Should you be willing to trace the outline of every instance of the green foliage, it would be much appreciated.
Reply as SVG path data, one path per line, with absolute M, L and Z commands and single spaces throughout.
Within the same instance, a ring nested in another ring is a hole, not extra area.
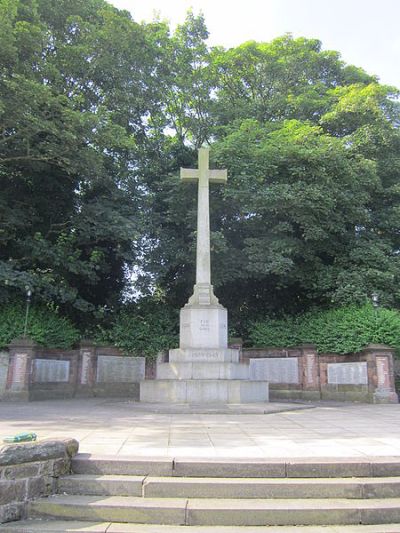
M 179 182 L 179 168 L 197 165 L 196 147 L 212 143 L 212 165 L 228 169 L 228 186 L 211 186 L 211 213 L 212 279 L 221 302 L 229 308 L 233 329 L 243 336 L 249 317 L 361 303 L 377 291 L 383 306 L 400 308 L 400 143 L 398 90 L 379 84 L 376 78 L 343 62 L 337 52 L 323 50 L 321 41 L 285 35 L 268 43 L 249 42 L 228 50 L 207 47 L 208 33 L 204 17 L 190 13 L 172 34 L 166 22 L 136 23 L 127 11 L 120 11 L 104 0 L 0 0 L 0 302 L 4 303 L 22 295 L 27 285 L 35 290 L 36 301 L 51 302 L 84 327 L 106 309 L 118 310 L 130 294 L 161 292 L 169 306 L 178 310 L 188 299 L 194 283 L 196 224 L 196 188 Z M 132 288 L 132 272 L 138 275 Z
M 317 310 L 300 315 L 278 319 L 267 319 L 256 322 L 250 327 L 250 342 L 255 346 L 289 347 L 307 343 L 315 344 L 320 353 L 352 353 L 360 351 L 368 344 L 373 343 L 385 344 L 395 348 L 400 354 L 400 311 L 382 308 L 375 309 L 370 303 L 361 307 L 351 306 L 323 311 Z
M 28 317 L 27 330 L 27 337 L 31 338 L 37 343 L 48 348 L 61 348 L 68 349 L 79 340 L 80 335 L 77 329 L 67 318 L 60 316 L 56 310 L 48 307 L 35 305 L 30 308 Z M 23 302 L 14 302 L 0 307 L 0 348 L 4 348 L 14 339 L 23 336 L 24 330 L 26 312 L 26 308 Z
M 134 22 L 126 11 L 119 11 L 103 0 L 36 0 L 0 0 L 0 28 L 2 53 L 0 62 L 0 301 L 6 301 L 21 293 L 26 284 L 35 289 L 36 299 L 53 302 L 76 319 L 105 305 L 112 307 L 119 303 L 127 283 L 126 268 L 135 262 L 137 251 L 136 242 L 142 235 L 142 217 L 139 204 L 143 193 L 138 180 L 139 160 L 143 157 L 150 110 L 158 105 L 155 59 L 157 52 L 155 45 L 146 38 L 144 28 Z
M 100 328 L 95 332 L 94 337 L 96 342 L 110 344 L 120 348 L 127 354 L 139 356 L 145 356 L 149 358 L 155 358 L 159 352 L 178 346 L 178 313 L 165 306 L 166 305 L 151 298 L 142 300 L 138 305 L 132 304 L 128 306 L 116 315 L 109 326 L 105 328 Z

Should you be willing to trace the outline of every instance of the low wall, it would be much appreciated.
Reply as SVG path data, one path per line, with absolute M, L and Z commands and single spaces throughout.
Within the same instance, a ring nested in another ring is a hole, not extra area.
M 397 403 L 398 399 L 395 388 L 393 349 L 383 345 L 369 345 L 360 353 L 347 355 L 329 354 L 318 354 L 315 347 L 310 345 L 290 349 L 272 349 L 268 348 L 248 349 L 242 349 L 242 360 L 250 365 L 250 373 L 251 379 L 269 381 L 270 399 L 357 401 L 373 403 Z
M 50 440 L 37 443 L 13 444 L 3 446 L 0 450 L 0 523 L 8 522 L 27 518 L 27 508 L 29 500 L 43 496 L 47 496 L 57 492 L 57 483 L 58 477 L 71 472 L 71 458 L 78 452 L 78 442 L 73 439 L 66 440 Z
M 0 398 L 4 401 L 23 401 L 47 399 L 61 399 L 79 397 L 127 397 L 139 399 L 140 381 L 144 379 L 145 373 L 145 358 L 126 356 L 117 348 L 97 346 L 89 342 L 82 342 L 78 350 L 65 350 L 43 349 L 28 339 L 16 339 L 9 347 L 9 355 L 7 361 L 6 383 L 1 390 L 1 358 L 0 362 Z

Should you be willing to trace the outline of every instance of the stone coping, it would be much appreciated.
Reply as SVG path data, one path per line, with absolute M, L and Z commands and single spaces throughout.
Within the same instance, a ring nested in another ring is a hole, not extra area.
M 12 465 L 32 462 L 43 461 L 63 457 L 71 458 L 78 453 L 79 444 L 77 440 L 73 439 L 46 439 L 40 441 L 21 443 L 16 443 L 4 444 L 0 449 L 0 466 Z

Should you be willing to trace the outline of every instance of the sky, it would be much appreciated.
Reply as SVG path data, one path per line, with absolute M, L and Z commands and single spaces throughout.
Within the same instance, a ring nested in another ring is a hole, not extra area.
M 118 8 L 130 11 L 135 21 L 139 22 L 152 20 L 156 14 L 169 21 L 172 28 L 183 22 L 187 11 L 192 8 L 195 14 L 203 12 L 210 35 L 209 46 L 219 45 L 229 48 L 250 40 L 267 42 L 286 33 L 292 33 L 294 37 L 318 38 L 322 43 L 324 50 L 337 50 L 345 62 L 363 68 L 370 74 L 377 75 L 382 83 L 400 88 L 400 0 L 155 0 L 107 0 Z

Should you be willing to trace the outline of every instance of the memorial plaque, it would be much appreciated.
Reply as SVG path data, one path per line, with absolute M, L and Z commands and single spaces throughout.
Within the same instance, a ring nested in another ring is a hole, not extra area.
M 130 383 L 134 382 L 138 382 L 144 379 L 145 371 L 145 365 L 144 358 L 138 357 L 108 356 L 103 356 L 99 355 L 97 359 L 97 383 L 121 383 L 126 382 Z
M 350 362 L 348 363 L 332 363 L 327 365 L 328 380 L 328 384 L 345 385 L 367 385 L 368 383 L 367 362 Z
M 35 383 L 69 382 L 70 368 L 70 362 L 65 360 L 39 359 L 35 359 L 33 362 L 33 374 Z
M 82 356 L 81 371 L 81 375 L 80 382 L 83 386 L 89 383 L 90 363 L 90 352 L 83 352 Z
M 250 380 L 256 380 L 267 381 L 271 383 L 276 383 L 299 384 L 298 359 L 294 357 L 292 358 L 276 358 L 250 359 Z
M 381 356 L 377 356 L 376 359 L 377 373 L 378 389 L 390 389 L 389 363 L 388 358 Z

